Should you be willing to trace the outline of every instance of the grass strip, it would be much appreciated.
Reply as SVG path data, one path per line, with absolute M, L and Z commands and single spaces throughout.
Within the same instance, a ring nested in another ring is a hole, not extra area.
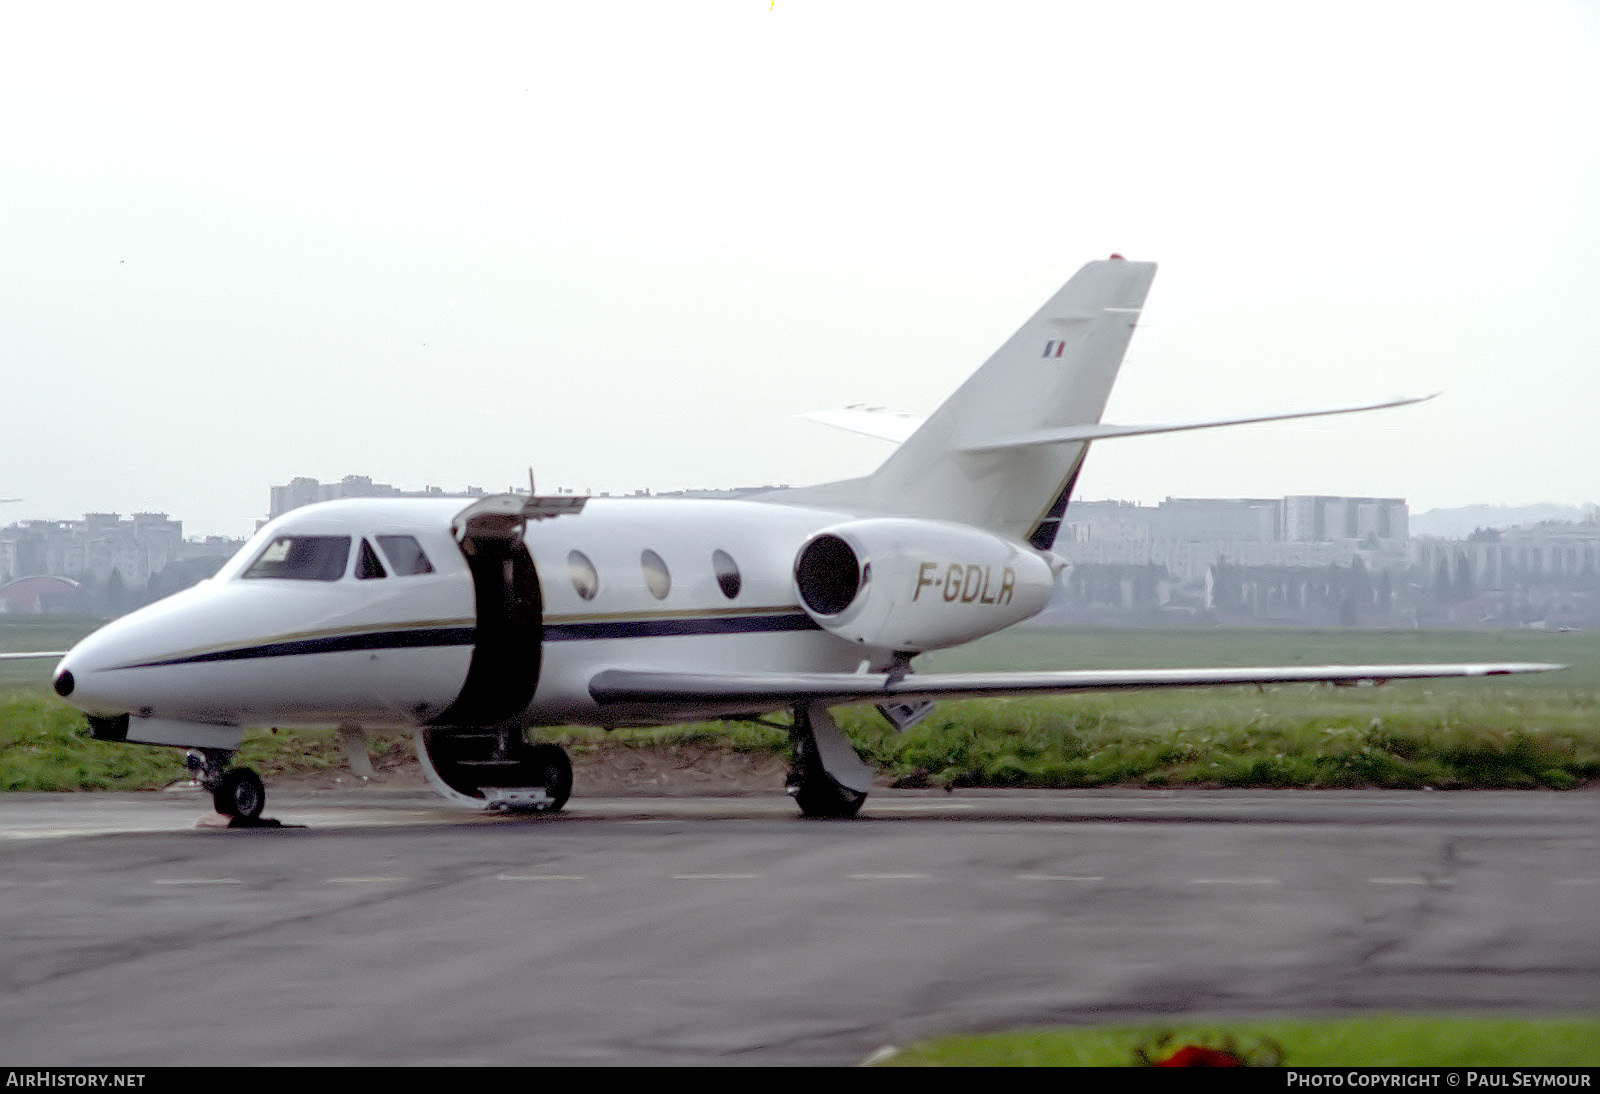
M 907 1047 L 875 1063 L 880 1066 L 1137 1066 L 1136 1048 L 1157 1060 L 1186 1044 L 1215 1048 L 1234 1047 L 1246 1057 L 1290 1067 L 1591 1067 L 1600 1065 L 1600 1017 L 1469 1017 L 1402 1015 L 1365 1015 L 1331 1020 L 1271 1020 L 1016 1031 L 932 1038 Z
M 869 708 L 840 709 L 838 719 L 858 750 L 889 784 L 907 787 L 1089 788 L 1111 786 L 1450 789 L 1569 789 L 1600 779 L 1600 726 L 1585 706 L 1487 697 L 1478 704 L 1455 699 L 1440 703 L 1374 705 L 1300 685 L 1265 697 L 1249 689 L 1227 689 L 1241 694 L 1193 696 L 1171 707 L 1114 696 L 1095 699 L 994 700 L 947 705 L 923 723 L 898 735 Z M 184 776 L 180 751 L 91 741 L 81 714 L 55 697 L 20 692 L 0 695 L 0 790 L 143 789 L 160 787 Z M 775 755 L 788 749 L 787 733 L 780 726 L 710 723 L 657 729 L 605 731 L 575 727 L 535 731 L 540 738 L 568 746 L 575 754 L 688 745 Z M 332 729 L 249 732 L 237 761 L 265 776 L 344 769 L 346 758 Z M 368 744 L 380 767 L 408 763 L 414 755 L 410 731 L 371 731 Z
M 1571 788 L 1600 779 L 1600 633 L 1252 630 L 1199 628 L 1017 630 L 919 660 L 921 671 L 1224 664 L 1521 660 L 1569 662 L 1570 672 L 1480 680 L 1400 681 L 1375 689 L 1305 685 L 1128 692 L 941 704 L 927 721 L 902 734 L 894 733 L 870 707 L 837 708 L 836 715 L 852 741 L 886 781 L 902 786 L 1053 788 L 1120 786 L 1176 787 Z M 16 661 L 0 667 L 0 789 L 156 788 L 184 775 L 178 752 L 90 742 L 81 717 L 49 691 L 49 663 Z M 538 731 L 537 735 L 583 752 L 687 745 L 776 754 L 789 747 L 782 727 L 728 722 L 610 733 L 580 727 Z M 343 768 L 343 753 L 333 731 L 249 732 L 239 760 L 267 776 Z M 0 646 L 37 649 L 66 644 L 85 624 L 47 621 L 0 625 Z M 380 765 L 406 762 L 413 753 L 408 731 L 375 731 L 369 736 Z

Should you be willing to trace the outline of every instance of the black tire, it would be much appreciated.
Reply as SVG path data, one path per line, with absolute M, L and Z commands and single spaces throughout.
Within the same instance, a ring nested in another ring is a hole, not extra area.
M 235 768 L 224 773 L 212 794 L 217 814 L 249 821 L 257 820 L 263 810 L 266 796 L 263 781 L 251 768 Z
M 573 774 L 570 759 L 562 747 L 551 744 L 540 744 L 532 747 L 528 755 L 527 764 L 534 772 L 542 772 L 542 781 L 535 785 L 543 785 L 550 802 L 538 808 L 538 812 L 555 812 L 560 810 L 569 799 L 573 784 Z
M 826 775 L 802 780 L 793 795 L 803 815 L 813 818 L 845 819 L 855 817 L 866 800 L 866 795 L 839 785 Z
M 816 746 L 809 736 L 801 738 L 796 750 L 796 765 L 788 784 L 788 789 L 803 814 L 808 817 L 841 819 L 855 817 L 867 798 L 866 794 L 842 786 L 826 773 L 816 752 Z

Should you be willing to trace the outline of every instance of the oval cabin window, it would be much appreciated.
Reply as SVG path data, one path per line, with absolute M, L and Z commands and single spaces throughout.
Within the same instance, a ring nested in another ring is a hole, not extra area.
M 646 586 L 654 597 L 659 600 L 666 599 L 671 587 L 670 574 L 664 561 L 655 551 L 646 549 L 641 556 L 641 566 Z
M 721 591 L 729 600 L 738 597 L 742 584 L 742 578 L 735 560 L 726 552 L 719 549 L 714 552 L 712 558 L 714 571 Z
M 576 591 L 581 598 L 586 601 L 592 600 L 597 595 L 599 587 L 598 573 L 589 558 L 581 552 L 574 550 L 568 556 L 569 575 Z

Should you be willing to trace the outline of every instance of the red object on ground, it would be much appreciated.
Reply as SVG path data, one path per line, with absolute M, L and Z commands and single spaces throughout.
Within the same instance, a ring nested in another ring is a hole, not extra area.
M 1157 1062 L 1154 1066 L 1173 1067 L 1240 1067 L 1244 1065 L 1239 1058 L 1230 1053 L 1195 1045 L 1188 1045 L 1181 1048 L 1165 1059 Z

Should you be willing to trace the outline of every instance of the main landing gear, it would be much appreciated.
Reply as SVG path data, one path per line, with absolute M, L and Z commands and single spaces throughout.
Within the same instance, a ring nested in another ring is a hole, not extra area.
M 552 813 L 560 810 L 569 798 L 573 784 L 572 766 L 566 751 L 556 744 L 527 742 L 521 727 L 513 722 L 491 727 L 469 728 L 423 728 L 418 731 L 418 755 L 423 771 L 435 789 L 448 799 L 465 806 L 499 812 Z
M 544 799 L 522 807 L 522 811 L 541 812 L 556 812 L 563 808 L 570 796 L 573 784 L 573 773 L 570 759 L 564 748 L 554 744 L 544 743 L 530 746 L 523 765 L 536 772 L 536 785 L 544 791 Z M 518 805 L 510 804 L 500 807 L 508 811 L 518 811 Z
M 786 791 L 794 798 L 804 816 L 817 818 L 847 818 L 855 816 L 862 806 L 872 785 L 872 771 L 857 754 L 824 706 L 814 704 L 796 707 L 791 735 L 794 751 L 793 767 L 786 782 Z
M 192 775 L 203 788 L 211 792 L 216 812 L 227 817 L 236 825 L 245 826 L 259 823 L 266 798 L 264 785 L 259 775 L 248 767 L 226 768 L 233 752 L 221 749 L 195 749 L 188 752 L 186 762 Z

